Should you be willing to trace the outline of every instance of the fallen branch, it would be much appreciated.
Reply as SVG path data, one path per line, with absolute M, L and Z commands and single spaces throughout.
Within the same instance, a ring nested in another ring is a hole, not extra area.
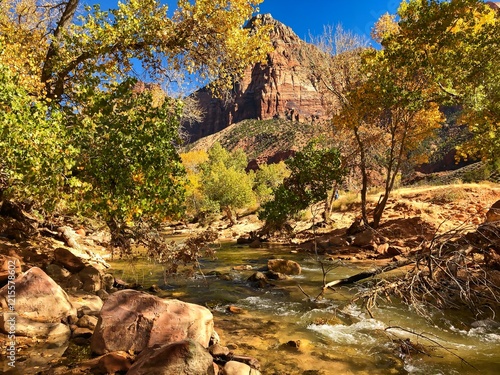
M 423 334 L 407 329 L 403 328 L 399 326 L 390 326 L 385 328 L 385 332 L 392 329 L 396 329 L 409 333 L 418 337 L 426 340 L 432 343 L 459 359 L 464 363 L 474 369 L 478 371 L 478 369 L 462 357 L 456 354 L 451 350 L 447 348 L 435 340 Z M 429 354 L 425 353 L 423 353 L 427 355 Z
M 327 288 L 331 288 L 334 286 L 339 286 L 351 284 L 358 281 L 383 273 L 412 264 L 415 261 L 411 260 L 405 260 L 401 261 L 395 262 L 388 265 L 367 271 L 362 272 L 343 279 L 335 280 L 325 284 L 323 287 L 323 293 Z

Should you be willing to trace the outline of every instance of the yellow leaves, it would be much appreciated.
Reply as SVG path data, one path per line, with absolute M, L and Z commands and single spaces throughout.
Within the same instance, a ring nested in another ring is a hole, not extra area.
M 379 43 L 384 39 L 389 37 L 398 33 L 400 29 L 396 19 L 395 15 L 390 15 L 389 13 L 385 13 L 385 14 L 381 16 L 375 25 L 371 32 L 371 35 L 374 40 Z
M 184 166 L 188 171 L 193 171 L 197 169 L 201 164 L 207 162 L 209 157 L 208 154 L 205 150 L 196 150 L 180 154 L 181 159 Z
M 145 177 L 143 172 L 140 172 L 132 175 L 132 179 L 135 183 L 139 184 L 143 184 L 145 180 Z
M 459 18 L 450 30 L 453 34 L 462 33 L 466 33 L 477 34 L 483 31 L 484 27 L 488 25 L 492 25 L 497 21 L 495 11 L 486 6 L 480 11 L 476 9 L 471 10 L 472 15 L 470 19 Z

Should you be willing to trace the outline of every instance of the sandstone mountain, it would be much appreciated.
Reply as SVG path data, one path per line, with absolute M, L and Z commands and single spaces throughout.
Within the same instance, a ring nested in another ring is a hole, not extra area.
M 262 24 L 271 25 L 273 29 L 271 34 L 274 50 L 268 56 L 266 64 L 257 64 L 247 69 L 243 78 L 235 85 L 230 97 L 224 100 L 214 97 L 208 89 L 204 88 L 197 91 L 192 95 L 198 100 L 205 115 L 201 122 L 190 125 L 186 128 L 191 142 L 220 131 L 231 125 L 247 119 L 265 120 L 270 119 L 286 119 L 294 121 L 310 123 L 327 117 L 327 107 L 320 92 L 316 89 L 314 80 L 308 60 L 309 52 L 316 47 L 303 41 L 291 29 L 273 18 L 268 14 L 256 16 L 247 26 L 252 28 L 257 18 Z

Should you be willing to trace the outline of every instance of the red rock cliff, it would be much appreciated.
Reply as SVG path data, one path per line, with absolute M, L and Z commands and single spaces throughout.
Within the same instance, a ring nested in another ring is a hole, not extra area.
M 213 97 L 207 89 L 201 89 L 193 94 L 198 100 L 205 114 L 203 121 L 192 125 L 187 128 L 191 141 L 216 133 L 230 125 L 246 119 L 253 119 L 288 118 L 295 121 L 305 121 L 326 117 L 326 108 L 323 103 L 322 96 L 315 88 L 307 56 L 311 50 L 317 48 L 303 41 L 288 27 L 266 14 L 257 16 L 264 24 L 273 24 L 272 39 L 275 50 L 269 54 L 266 65 L 257 64 L 248 68 L 242 80 L 236 84 L 229 100 L 225 101 Z

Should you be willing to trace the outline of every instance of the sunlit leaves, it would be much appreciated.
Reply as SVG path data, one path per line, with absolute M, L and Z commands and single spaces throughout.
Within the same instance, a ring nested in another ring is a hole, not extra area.
M 82 154 L 78 165 L 80 169 L 79 178 L 89 184 L 93 188 L 83 195 L 89 208 L 102 213 L 106 220 L 112 219 L 118 222 L 132 223 L 143 217 L 159 222 L 180 213 L 183 208 L 183 183 L 185 172 L 175 147 L 182 108 L 180 102 L 166 98 L 159 103 L 153 90 L 134 90 L 135 81 L 127 81 L 122 84 L 113 84 L 101 93 L 94 95 L 83 115 L 92 120 L 85 132 L 77 130 L 72 134 L 80 146 Z
M 267 224 L 276 225 L 281 225 L 293 215 L 305 209 L 311 205 L 326 199 L 328 192 L 331 188 L 334 181 L 341 182 L 345 172 L 341 166 L 340 152 L 335 148 L 327 149 L 319 149 L 316 143 L 312 141 L 301 152 L 297 152 L 293 158 L 289 159 L 285 162 L 290 171 L 290 175 L 284 179 L 283 183 L 274 189 L 274 199 L 266 203 L 262 206 L 263 210 L 259 214 L 260 218 L 266 220 Z
M 500 28 L 499 15 L 482 1 L 474 0 L 432 1 L 411 0 L 402 3 L 398 12 L 399 18 L 399 31 L 383 38 L 382 43 L 389 58 L 401 66 L 405 66 L 408 71 L 417 72 L 428 81 L 427 93 L 433 93 L 434 99 L 446 104 L 461 105 L 463 112 L 461 122 L 468 125 L 475 138 L 461 149 L 463 155 L 478 156 L 489 159 L 500 151 L 495 142 L 489 142 L 490 135 L 497 132 L 500 115 L 498 108 L 498 75 L 500 69 L 500 60 L 498 56 L 498 47 L 500 40 Z
M 226 210 L 230 216 L 231 209 L 238 209 L 255 203 L 255 196 L 252 189 L 253 185 L 253 176 L 245 171 L 247 164 L 247 158 L 243 151 L 239 150 L 231 153 L 226 150 L 217 142 L 209 151 L 209 159 L 201 166 L 202 170 L 202 192 L 209 201 L 212 202 L 212 207 L 218 207 L 222 210 Z
M 64 125 L 62 112 L 55 110 L 47 117 L 48 107 L 44 102 L 35 100 L 24 90 L 16 78 L 5 65 L 0 64 L 0 172 L 1 176 L 0 189 L 4 199 L 35 200 L 39 206 L 53 210 L 69 196 L 65 186 L 78 183 L 69 175 L 78 155 L 78 151 L 72 144 L 67 129 Z

